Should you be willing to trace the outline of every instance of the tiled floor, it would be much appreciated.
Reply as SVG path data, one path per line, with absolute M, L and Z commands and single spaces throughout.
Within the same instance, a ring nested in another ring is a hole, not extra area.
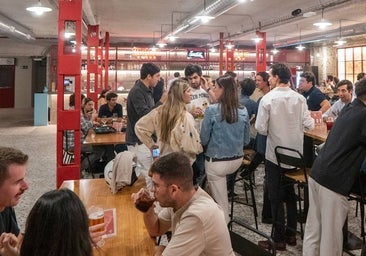
M 56 160 L 55 156 L 56 148 L 56 125 L 33 127 L 33 109 L 0 109 L 0 140 L 0 145 L 16 147 L 27 153 L 30 157 L 28 171 L 26 178 L 30 186 L 29 190 L 23 195 L 20 203 L 16 208 L 19 223 L 23 230 L 24 228 L 25 219 L 34 203 L 37 198 L 45 192 L 56 188 L 55 176 L 56 170 Z M 255 181 L 256 184 L 255 195 L 257 203 L 257 208 L 260 216 L 262 207 L 263 175 L 263 165 L 257 169 Z M 234 216 L 248 223 L 254 227 L 254 221 L 252 208 L 237 204 L 234 208 Z M 360 217 L 355 217 L 355 203 L 350 201 L 349 224 L 349 230 L 359 236 L 360 232 Z M 286 252 L 278 252 L 277 255 L 287 256 L 294 255 L 301 255 L 302 247 L 302 242 L 299 235 L 297 245 L 292 247 L 288 246 Z M 245 230 L 239 230 L 242 235 L 255 242 L 263 239 Z M 259 229 L 269 235 L 271 231 L 271 225 L 260 223 L 261 219 L 259 216 Z M 241 198 L 245 195 L 242 185 L 238 185 L 235 190 Z M 360 250 L 351 252 L 355 255 L 360 255 Z

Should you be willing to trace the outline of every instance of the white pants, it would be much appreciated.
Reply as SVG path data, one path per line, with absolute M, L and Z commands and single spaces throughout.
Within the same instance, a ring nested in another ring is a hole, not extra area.
M 226 222 L 227 224 L 229 221 L 229 209 L 228 196 L 226 175 L 231 174 L 239 168 L 242 163 L 242 158 L 229 161 L 220 161 L 214 162 L 205 160 L 205 169 L 209 186 L 212 196 L 217 203 L 217 204 L 221 206 L 223 210 Z
M 309 208 L 306 222 L 303 246 L 303 256 L 321 256 L 326 255 L 339 256 L 343 255 L 343 235 L 342 228 L 348 214 L 349 207 L 347 197 L 332 191 L 322 186 L 310 177 L 308 181 L 309 189 Z
M 146 184 L 148 186 L 152 185 L 152 183 L 151 179 L 148 175 L 148 172 L 150 167 L 152 163 L 152 154 L 149 148 L 143 144 L 140 145 L 137 144 L 133 145 L 128 145 L 128 151 L 134 152 L 136 154 L 138 163 L 135 170 L 138 177 L 141 174 L 145 176 Z

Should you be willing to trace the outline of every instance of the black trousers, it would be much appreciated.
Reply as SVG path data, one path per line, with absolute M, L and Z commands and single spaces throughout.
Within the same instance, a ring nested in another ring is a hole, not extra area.
M 265 162 L 266 184 L 268 190 L 268 194 L 271 206 L 273 221 L 273 230 L 272 237 L 275 242 L 284 242 L 286 236 L 292 236 L 296 235 L 297 215 L 296 196 L 293 184 L 284 182 L 281 177 L 282 175 L 283 169 L 278 166 L 270 161 L 266 160 Z M 285 215 L 284 204 L 286 204 L 286 216 L 287 221 L 285 221 Z

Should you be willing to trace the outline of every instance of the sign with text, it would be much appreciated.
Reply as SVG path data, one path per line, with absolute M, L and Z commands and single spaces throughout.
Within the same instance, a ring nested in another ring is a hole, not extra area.
M 205 51 L 203 50 L 187 50 L 187 59 L 204 60 L 205 60 Z

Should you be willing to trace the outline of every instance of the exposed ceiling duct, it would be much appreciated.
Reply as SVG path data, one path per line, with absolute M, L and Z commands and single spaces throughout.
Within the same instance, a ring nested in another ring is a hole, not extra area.
M 201 25 L 201 21 L 196 17 L 203 16 L 211 16 L 215 18 L 228 11 L 236 6 L 240 4 L 238 0 L 214 0 L 207 3 L 205 1 L 202 10 L 192 15 L 185 19 L 170 33 L 162 39 L 166 41 L 170 37 L 176 36 L 180 33 L 186 33 L 191 31 Z
M 35 40 L 35 36 L 31 30 L 21 25 L 15 21 L 11 19 L 0 13 L 0 33 L 4 35 L 11 38 L 21 40 L 27 42 L 31 42 Z
M 351 2 L 353 0 L 333 0 L 323 3 L 319 3 L 319 5 L 309 7 L 302 10 L 302 15 L 294 15 L 290 14 L 283 16 L 270 20 L 265 20 L 260 22 L 261 26 L 260 30 L 265 32 L 266 30 L 274 28 L 284 24 L 299 22 L 303 19 L 305 19 L 309 16 L 306 15 L 310 13 L 315 13 L 321 11 L 325 9 L 329 9 L 340 8 L 346 4 L 347 2 Z M 245 29 L 239 33 L 234 34 L 230 35 L 230 40 L 241 40 L 245 36 L 256 32 L 257 28 L 250 27 L 252 28 Z M 302 43 L 307 43 L 321 40 L 326 35 L 322 34 L 320 35 L 318 34 L 315 36 L 308 35 Z M 291 42 L 281 41 L 276 42 L 276 47 L 284 47 L 299 44 L 299 42 L 297 39 L 293 39 Z M 215 41 L 212 45 L 218 45 L 220 41 Z M 331 32 L 327 31 L 327 35 Z M 224 38 L 225 41 L 229 38 Z

